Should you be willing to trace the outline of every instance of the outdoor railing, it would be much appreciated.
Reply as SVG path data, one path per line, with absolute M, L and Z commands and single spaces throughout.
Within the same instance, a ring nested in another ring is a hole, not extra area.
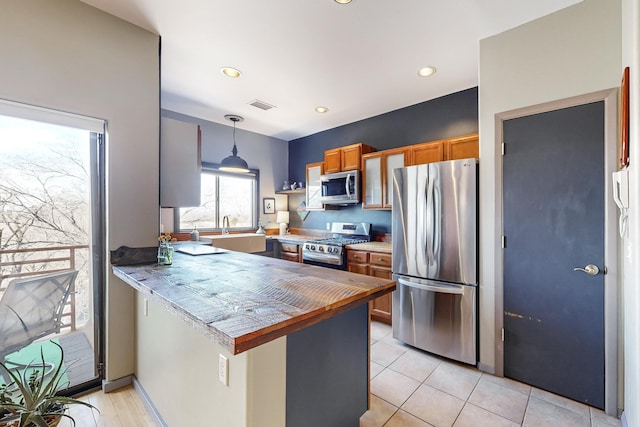
M 12 249 L 0 250 L 0 295 L 4 292 L 10 281 L 4 279 L 11 279 L 52 273 L 76 268 L 77 251 L 81 250 L 88 249 L 89 245 L 77 245 L 73 246 L 58 246 L 42 248 Z M 62 328 L 68 328 L 72 331 L 76 330 L 76 293 L 74 287 L 66 304 L 63 313 L 62 322 Z M 6 260 L 7 255 L 25 254 L 25 259 L 19 260 Z M 8 270 L 12 270 L 12 272 L 4 273 Z M 35 256 L 31 260 L 29 256 Z

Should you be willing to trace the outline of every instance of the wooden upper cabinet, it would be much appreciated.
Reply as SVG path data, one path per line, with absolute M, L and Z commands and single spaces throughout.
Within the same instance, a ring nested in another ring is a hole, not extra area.
M 363 209 L 378 209 L 382 208 L 383 204 L 382 173 L 382 154 L 376 153 L 371 153 L 363 156 L 362 161 L 362 205 Z
M 324 173 L 329 173 L 354 170 L 360 170 L 361 166 L 361 159 L 363 154 L 369 153 L 375 151 L 375 148 L 369 146 L 361 143 L 346 146 L 324 151 Z
M 445 141 L 441 140 L 413 145 L 410 147 L 411 153 L 411 165 L 416 165 L 441 161 L 445 160 Z
M 391 209 L 393 192 L 393 169 L 403 167 L 409 165 L 409 151 L 406 146 L 400 148 L 365 154 L 362 156 L 363 170 L 363 209 Z
M 324 154 L 324 173 L 332 173 L 341 171 L 341 151 L 340 147 L 335 149 L 327 150 Z
M 479 137 L 478 133 L 447 139 L 423 143 L 410 146 L 411 156 L 411 165 L 415 165 L 441 161 L 469 158 L 479 158 Z
M 306 187 L 306 210 L 324 210 L 324 206 L 321 201 L 322 189 L 320 178 L 323 173 L 324 162 L 321 162 L 306 164 L 306 180 L 307 178 Z
M 375 151 L 373 147 L 360 143 L 347 146 L 342 148 L 342 171 L 356 170 L 360 170 L 361 165 L 361 161 L 362 155 Z
M 446 159 L 449 160 L 472 158 L 479 158 L 479 133 L 468 135 L 447 140 L 447 148 Z

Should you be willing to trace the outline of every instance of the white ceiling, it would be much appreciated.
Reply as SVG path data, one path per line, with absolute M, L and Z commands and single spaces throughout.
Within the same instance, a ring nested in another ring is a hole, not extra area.
M 224 119 L 224 114 L 238 114 L 246 119 L 237 127 L 286 140 L 290 140 L 466 89 L 478 85 L 478 41 L 581 1 L 577 0 L 356 0 L 345 6 L 330 0 L 82 0 L 89 4 L 162 36 L 161 97 L 162 108 L 215 122 L 232 125 Z M 227 78 L 219 71 L 224 65 L 241 69 L 242 77 L 235 79 Z M 426 78 L 417 76 L 417 69 L 428 65 L 436 66 L 437 74 Z M 248 104 L 256 99 L 277 107 L 264 111 Z M 326 106 L 330 111 L 322 115 L 314 111 L 316 106 Z

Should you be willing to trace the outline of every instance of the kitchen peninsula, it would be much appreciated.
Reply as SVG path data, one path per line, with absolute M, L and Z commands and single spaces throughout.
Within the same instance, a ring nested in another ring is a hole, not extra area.
M 392 281 L 271 258 L 229 251 L 219 254 L 196 256 L 176 253 L 171 267 L 148 264 L 113 267 L 114 274 L 137 290 L 136 339 L 136 377 L 167 426 L 191 425 L 226 426 L 358 426 L 359 417 L 367 410 L 369 331 L 367 302 L 394 290 L 396 284 Z

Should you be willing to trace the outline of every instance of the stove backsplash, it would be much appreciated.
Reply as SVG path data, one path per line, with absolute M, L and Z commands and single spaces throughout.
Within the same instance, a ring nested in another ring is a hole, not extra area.
M 337 209 L 328 209 L 324 211 L 309 211 L 304 221 L 296 213 L 297 208 L 305 199 L 304 194 L 296 195 L 297 194 L 289 195 L 290 228 L 298 228 L 318 230 L 326 230 L 327 223 L 338 222 L 363 222 L 372 224 L 372 237 L 374 240 L 376 235 L 391 233 L 391 211 L 375 210 L 366 210 L 362 209 L 361 204 Z

